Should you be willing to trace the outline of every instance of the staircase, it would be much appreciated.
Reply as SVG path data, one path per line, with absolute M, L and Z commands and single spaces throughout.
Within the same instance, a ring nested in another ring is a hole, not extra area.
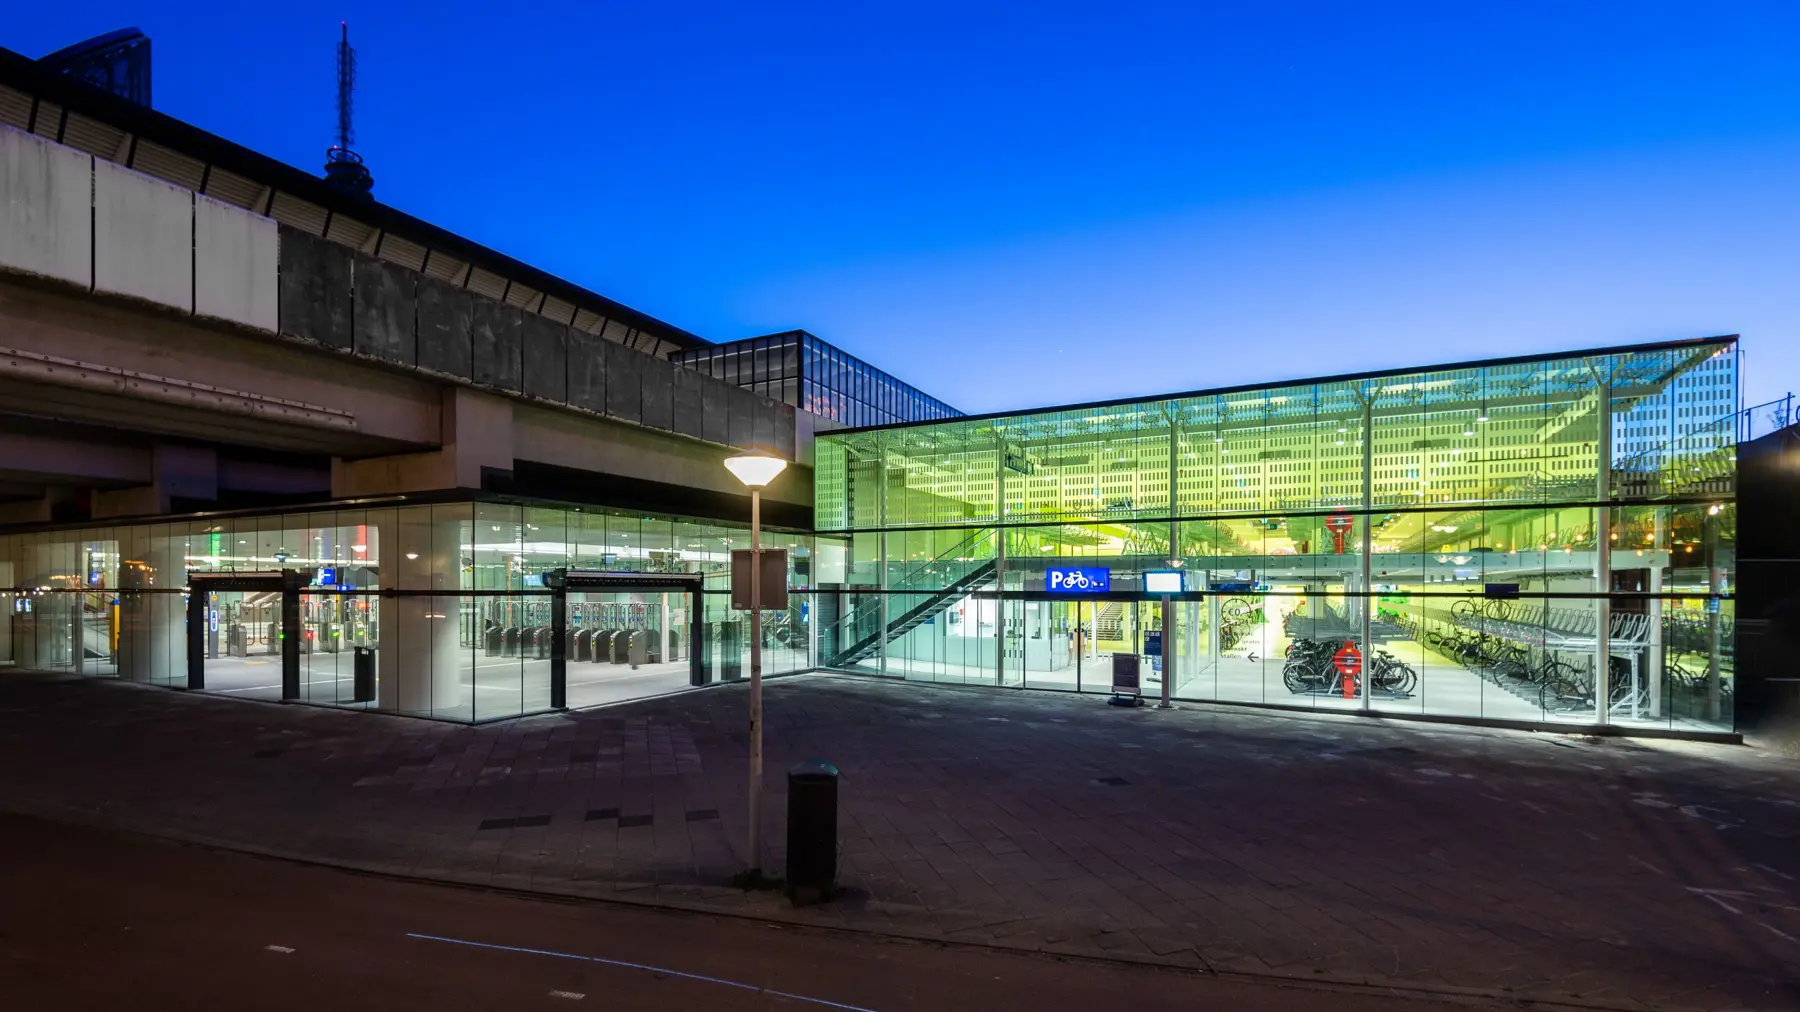
M 825 659 L 826 666 L 837 668 L 850 667 L 877 654 L 884 645 L 941 614 L 953 603 L 969 593 L 993 582 L 996 567 L 993 558 L 981 559 L 992 539 L 992 532 L 979 532 L 933 560 L 918 566 L 888 587 L 890 594 L 929 591 L 930 596 L 897 615 L 890 615 L 885 634 L 881 628 L 881 598 L 868 599 L 838 624 L 836 642 L 847 645 Z

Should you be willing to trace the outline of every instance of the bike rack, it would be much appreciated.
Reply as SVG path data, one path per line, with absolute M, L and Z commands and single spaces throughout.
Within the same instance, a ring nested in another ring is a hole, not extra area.
M 1565 652 L 1594 651 L 1598 645 L 1598 617 L 1594 610 L 1544 607 L 1539 621 L 1491 618 L 1478 613 L 1450 618 L 1453 623 L 1478 634 L 1495 637 L 1542 650 Z M 1641 656 L 1649 646 L 1650 621 L 1647 615 L 1612 612 L 1609 623 L 1609 655 L 1624 659 L 1629 666 L 1631 689 L 1628 700 L 1610 704 L 1614 706 L 1629 705 L 1634 719 L 1641 716 Z M 1595 678 L 1611 677 L 1609 672 L 1595 672 Z

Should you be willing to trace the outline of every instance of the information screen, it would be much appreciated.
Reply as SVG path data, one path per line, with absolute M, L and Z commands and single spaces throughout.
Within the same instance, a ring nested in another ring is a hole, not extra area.
M 1178 571 L 1151 571 L 1143 574 L 1145 592 L 1153 594 L 1170 594 L 1181 593 L 1183 589 L 1182 573 Z

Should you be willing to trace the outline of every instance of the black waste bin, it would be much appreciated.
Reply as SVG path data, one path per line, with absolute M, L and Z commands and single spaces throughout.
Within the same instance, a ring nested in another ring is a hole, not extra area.
M 366 646 L 354 647 L 353 690 L 353 701 L 360 703 L 373 702 L 376 698 L 376 662 L 374 649 Z
M 797 906 L 829 900 L 835 891 L 837 847 L 837 794 L 839 771 L 831 762 L 812 758 L 795 766 L 788 771 L 788 806 L 786 882 L 789 896 Z

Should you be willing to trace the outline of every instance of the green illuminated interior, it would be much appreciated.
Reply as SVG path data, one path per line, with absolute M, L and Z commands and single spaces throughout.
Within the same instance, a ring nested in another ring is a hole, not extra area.
M 1140 654 L 1168 622 L 1180 661 L 1176 697 L 1532 721 L 1617 722 L 1702 729 L 1730 727 L 1738 374 L 1733 337 L 1244 388 L 821 434 L 816 442 L 816 528 L 849 539 L 841 607 L 820 632 L 825 666 L 931 680 L 1088 690 L 1114 656 Z M 1355 686 L 1352 699 L 1325 681 L 1292 678 L 1295 653 L 1322 645 L 1396 657 L 1418 676 L 1406 688 Z M 1049 570 L 1070 565 L 1108 569 L 1114 594 L 1085 601 L 1052 593 Z M 1144 571 L 1181 569 L 1184 593 L 1161 612 L 1141 598 Z
M 826 434 L 817 438 L 817 529 L 831 531 L 995 524 L 1122 522 L 1230 515 L 1596 501 L 1601 460 L 1611 463 L 1608 498 L 1639 501 L 1730 490 L 1738 392 L 1735 341 L 1725 339 L 1611 352 L 1242 389 Z M 1602 447 L 1602 397 L 1609 400 L 1611 443 Z

